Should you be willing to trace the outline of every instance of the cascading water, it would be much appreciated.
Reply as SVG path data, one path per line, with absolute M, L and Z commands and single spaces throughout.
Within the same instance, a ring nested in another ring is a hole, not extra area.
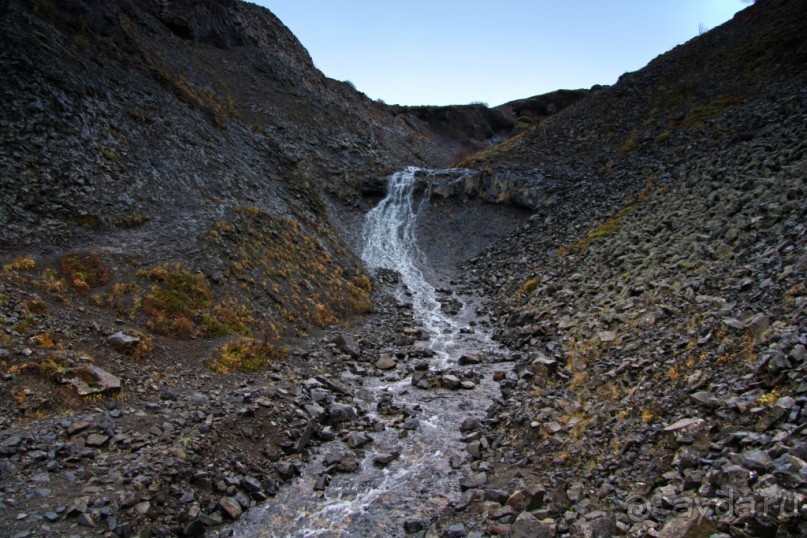
M 443 314 L 434 286 L 427 281 L 423 273 L 424 257 L 418 246 L 416 235 L 417 215 L 429 199 L 426 195 L 415 209 L 415 176 L 419 169 L 413 166 L 392 175 L 388 183 L 388 194 L 366 217 L 362 232 L 364 246 L 361 257 L 369 269 L 390 269 L 399 272 L 402 281 L 411 294 L 415 316 L 433 336 L 430 346 L 444 362 L 447 358 L 448 347 L 461 328 L 457 322 Z
M 365 410 L 366 416 L 383 423 L 391 419 L 376 415 L 376 401 L 383 395 L 393 397 L 396 404 L 417 410 L 418 427 L 410 432 L 402 432 L 399 425 L 388 424 L 385 430 L 373 433 L 372 447 L 367 450 L 357 473 L 335 475 L 321 497 L 316 495 L 314 485 L 325 468 L 321 455 L 347 448 L 338 440 L 326 443 L 304 468 L 301 477 L 283 488 L 277 496 L 260 509 L 250 511 L 234 528 L 237 536 L 400 536 L 404 534 L 404 522 L 413 519 L 430 521 L 448 504 L 460 496 L 459 484 L 460 474 L 449 462 L 467 459 L 458 426 L 469 415 L 482 416 L 490 401 L 498 396 L 498 386 L 490 380 L 491 366 L 480 366 L 478 371 L 482 380 L 473 391 L 425 390 L 412 388 L 408 375 L 402 374 L 398 379 L 371 377 L 361 380 L 361 395 L 353 398 L 354 405 Z M 418 213 L 428 202 L 424 199 L 415 207 L 414 197 L 416 168 L 408 168 L 389 177 L 387 196 L 367 215 L 363 229 L 363 260 L 370 269 L 391 269 L 397 271 L 407 291 L 399 291 L 399 300 L 411 300 L 415 317 L 430 333 L 429 347 L 436 353 L 431 368 L 445 368 L 464 352 L 479 352 L 494 347 L 486 334 L 460 330 L 464 324 L 443 314 L 434 286 L 424 276 L 424 257 L 418 247 L 415 232 Z M 372 464 L 373 454 L 400 453 L 399 457 L 383 469 Z

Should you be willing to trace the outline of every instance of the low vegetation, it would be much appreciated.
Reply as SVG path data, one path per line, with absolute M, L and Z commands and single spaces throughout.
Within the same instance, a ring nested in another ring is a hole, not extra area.
M 212 371 L 223 374 L 235 371 L 250 372 L 257 372 L 265 369 L 274 363 L 288 360 L 288 348 L 282 345 L 277 336 L 265 336 L 259 339 L 240 337 L 225 344 L 219 349 L 218 356 L 209 361 L 209 367 Z
M 98 254 L 94 253 L 84 254 L 74 253 L 70 253 L 61 257 L 60 262 L 60 268 L 63 275 L 72 289 L 79 295 L 84 296 L 92 289 L 106 284 L 110 279 L 110 270 L 107 265 L 103 262 Z

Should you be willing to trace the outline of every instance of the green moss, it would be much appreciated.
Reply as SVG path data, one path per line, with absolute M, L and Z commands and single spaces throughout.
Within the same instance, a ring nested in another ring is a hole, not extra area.
M 126 229 L 130 229 L 138 227 L 150 221 L 150 216 L 140 213 L 130 213 L 114 219 L 113 224 L 117 227 Z
M 728 109 L 742 104 L 744 100 L 742 96 L 735 94 L 725 94 L 707 102 L 695 105 L 678 125 L 683 128 L 698 128 L 702 127 L 706 121 L 722 114 Z
M 76 215 L 71 219 L 74 224 L 94 230 L 99 230 L 101 227 L 101 220 L 98 216 L 94 215 Z

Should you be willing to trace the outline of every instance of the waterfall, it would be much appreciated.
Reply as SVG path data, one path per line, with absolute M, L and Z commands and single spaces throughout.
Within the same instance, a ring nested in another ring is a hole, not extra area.
M 433 334 L 432 349 L 445 360 L 447 348 L 454 339 L 459 329 L 458 324 L 444 314 L 436 297 L 436 290 L 425 278 L 423 270 L 425 259 L 418 246 L 416 234 L 416 226 L 418 215 L 428 203 L 427 195 L 415 206 L 415 176 L 419 169 L 415 167 L 410 167 L 389 176 L 387 196 L 367 214 L 362 232 L 364 246 L 361 257 L 370 269 L 390 269 L 398 272 L 406 288 L 411 293 L 414 313 L 417 320 Z
M 484 364 L 474 368 L 478 385 L 471 391 L 413 388 L 411 382 L 411 365 L 402 362 L 398 368 L 383 375 L 366 375 L 358 381 L 351 373 L 343 374 L 343 381 L 361 389 L 362 395 L 343 400 L 362 409 L 363 416 L 371 422 L 379 421 L 384 427 L 368 430 L 373 442 L 365 448 L 351 451 L 341 435 L 312 452 L 299 477 L 285 484 L 275 497 L 260 508 L 249 511 L 233 528 L 235 535 L 241 537 L 297 536 L 303 537 L 404 536 L 404 522 L 411 520 L 430 522 L 452 502 L 460 498 L 459 483 L 462 471 L 456 470 L 456 462 L 468 462 L 469 457 L 458 426 L 468 416 L 483 417 L 488 404 L 500 394 L 498 385 L 491 380 L 495 364 Z M 367 214 L 362 233 L 364 243 L 362 258 L 369 269 L 390 269 L 400 273 L 399 300 L 412 302 L 414 317 L 430 332 L 426 345 L 436 353 L 428 368 L 436 374 L 447 371 L 460 374 L 468 369 L 457 366 L 457 358 L 464 353 L 496 353 L 495 345 L 484 331 L 460 331 L 469 324 L 470 311 L 453 320 L 442 311 L 435 287 L 426 280 L 427 262 L 417 243 L 416 231 L 418 216 L 428 205 L 428 195 L 418 201 L 415 191 L 416 168 L 408 168 L 389 177 L 387 196 Z M 353 453 L 361 461 L 358 472 L 346 474 L 329 471 L 323 455 L 342 451 Z M 417 424 L 410 430 L 404 429 L 403 412 L 388 416 L 375 412 L 381 395 L 393 398 L 395 404 L 416 413 Z M 397 458 L 382 469 L 372 463 L 375 454 L 398 454 Z M 324 492 L 314 491 L 318 478 L 328 471 L 334 474 Z M 344 433 L 357 426 L 343 423 L 336 428 Z

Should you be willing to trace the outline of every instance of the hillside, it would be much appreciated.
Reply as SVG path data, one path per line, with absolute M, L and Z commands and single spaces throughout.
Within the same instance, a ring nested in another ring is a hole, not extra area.
M 0 96 L 0 440 L 0 535 L 196 536 L 232 532 L 227 526 L 284 498 L 283 524 L 349 499 L 351 487 L 373 489 L 367 476 L 390 476 L 438 453 L 450 479 L 426 478 L 419 498 L 382 499 L 380 516 L 368 500 L 362 534 L 438 536 L 800 536 L 806 533 L 802 506 L 807 500 L 806 278 L 807 18 L 798 0 L 759 0 L 723 26 L 690 40 L 608 87 L 555 92 L 498 106 L 392 107 L 369 99 L 350 84 L 325 78 L 292 33 L 270 11 L 239 0 L 5 0 L 0 3 Z M 368 210 L 387 194 L 388 175 L 409 166 L 440 168 L 454 164 L 456 169 L 412 172 L 421 210 L 417 233 L 440 310 L 472 348 L 448 366 L 434 366 L 434 341 L 399 273 L 367 270 L 359 256 L 361 224 Z M 431 428 L 455 444 L 413 455 L 401 451 L 426 439 Z M 424 416 L 434 406 L 454 409 L 452 418 Z M 386 453 L 377 445 L 384 431 L 399 447 Z M 485 417 L 456 414 L 489 406 Z M 335 511 L 327 525 L 352 519 Z M 502 347 L 489 353 L 487 333 Z
M 595 92 L 531 130 L 464 162 L 477 170 L 472 190 L 488 198 L 523 199 L 535 211 L 527 226 L 462 266 L 466 289 L 483 290 L 497 298 L 490 306 L 500 341 L 520 352 L 513 379 L 503 384 L 504 401 L 492 409 L 483 435 L 498 442 L 480 457 L 491 466 L 488 476 L 492 488 L 541 492 L 541 509 L 522 528 L 590 536 L 630 535 L 705 536 L 717 531 L 734 536 L 795 536 L 805 534 L 799 507 L 805 496 L 803 416 L 807 319 L 805 312 L 805 110 L 805 16 L 798 2 L 771 0 L 742 11 L 732 21 L 657 58 L 644 69 L 624 75 L 616 85 Z M 499 506 L 482 503 L 476 513 L 497 528 Z

